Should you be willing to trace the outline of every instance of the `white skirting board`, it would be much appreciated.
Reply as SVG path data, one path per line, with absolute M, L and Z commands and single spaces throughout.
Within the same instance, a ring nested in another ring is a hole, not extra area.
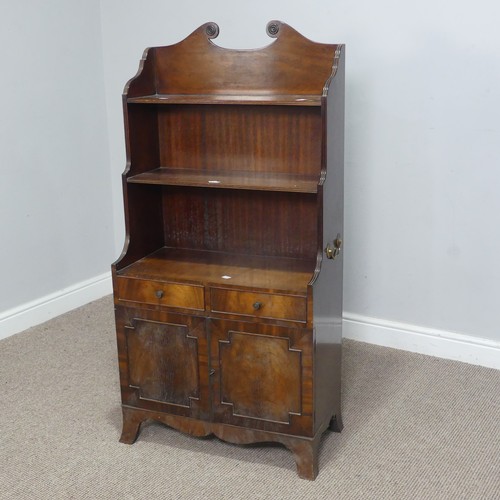
M 492 368 L 500 369 L 500 342 L 456 333 L 359 315 L 345 312 L 343 322 L 343 336 L 348 339 L 454 360 Z M 0 314 L 0 339 L 12 335 L 112 293 L 111 273 L 108 272 L 54 293 L 4 312 Z
M 42 323 L 67 312 L 112 293 L 112 288 L 111 271 L 92 278 L 75 284 L 71 286 L 1 313 L 0 314 L 0 340 L 31 327 Z
M 364 342 L 447 359 L 460 361 L 491 368 L 500 369 L 500 342 L 442 330 L 434 329 L 359 315 L 345 312 L 343 320 L 343 337 L 350 339 Z

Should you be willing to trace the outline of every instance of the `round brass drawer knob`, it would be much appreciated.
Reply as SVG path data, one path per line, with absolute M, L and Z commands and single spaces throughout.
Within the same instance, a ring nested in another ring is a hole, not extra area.
M 160 299 L 164 296 L 164 291 L 162 290 L 157 290 L 155 293 L 156 297 Z
M 263 304 L 262 303 L 257 301 L 253 305 L 254 310 L 258 310 L 262 308 Z

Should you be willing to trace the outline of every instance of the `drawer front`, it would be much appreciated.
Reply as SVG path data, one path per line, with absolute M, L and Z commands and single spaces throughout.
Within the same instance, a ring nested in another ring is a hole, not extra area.
M 116 280 L 116 292 L 118 301 L 126 301 L 165 306 L 198 310 L 204 310 L 204 290 L 202 286 L 188 285 L 184 284 L 145 280 L 118 277 Z
M 211 311 L 216 312 L 247 316 L 252 316 L 264 318 L 306 322 L 307 318 L 306 313 L 306 297 L 252 292 L 242 292 L 234 290 L 211 288 Z

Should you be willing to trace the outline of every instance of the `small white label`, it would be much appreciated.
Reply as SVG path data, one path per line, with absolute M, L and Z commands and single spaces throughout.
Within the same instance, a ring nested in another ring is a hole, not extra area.
M 231 279 L 231 276 L 225 275 L 221 276 L 222 279 L 227 279 L 225 280 L 230 279 Z
M 211 184 L 220 184 L 220 181 L 218 180 L 209 180 L 208 183 Z

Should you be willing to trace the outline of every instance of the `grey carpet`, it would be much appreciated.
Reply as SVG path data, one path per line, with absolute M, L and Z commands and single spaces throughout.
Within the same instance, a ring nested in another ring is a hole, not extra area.
M 112 300 L 107 297 L 0 342 L 0 499 L 300 499 L 500 499 L 500 371 L 345 340 L 343 375 L 343 415 L 345 428 L 342 434 L 326 433 L 320 452 L 320 474 L 314 483 L 297 478 L 292 454 L 279 446 L 238 446 L 224 443 L 214 438 L 202 439 L 190 437 L 157 423 L 145 424 L 136 444 L 131 446 L 118 443 L 121 421 Z

